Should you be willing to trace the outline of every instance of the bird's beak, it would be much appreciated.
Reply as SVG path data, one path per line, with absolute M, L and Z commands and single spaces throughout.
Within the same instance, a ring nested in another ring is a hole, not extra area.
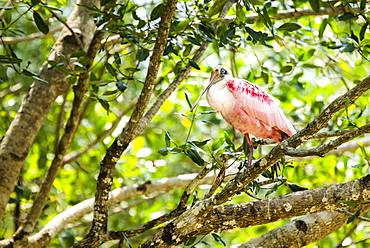
M 192 107 L 190 111 L 191 112 L 193 112 L 195 108 L 198 104 L 202 96 L 206 93 L 216 80 L 219 76 L 218 73 L 214 72 L 212 72 L 211 75 L 209 82 L 209 84 L 207 86 L 202 92 Z

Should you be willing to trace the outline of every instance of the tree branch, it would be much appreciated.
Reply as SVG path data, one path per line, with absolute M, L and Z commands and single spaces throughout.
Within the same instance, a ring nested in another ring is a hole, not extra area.
M 116 163 L 129 144 L 135 137 L 134 133 L 137 129 L 139 125 L 139 122 L 143 115 L 153 91 L 161 60 L 167 41 L 168 34 L 173 14 L 176 8 L 177 0 L 168 0 L 164 6 L 158 31 L 158 36 L 150 60 L 144 87 L 140 95 L 136 106 L 128 123 L 120 135 L 108 149 L 106 154 L 101 163 L 101 167 L 98 179 L 97 190 L 95 195 L 94 216 L 92 227 L 89 233 L 81 242 L 77 243 L 74 247 L 87 247 L 85 246 L 96 247 L 102 243 L 101 237 L 107 230 L 107 226 L 108 210 L 107 205 L 109 193 L 112 183 L 112 176 Z
M 35 80 L 28 94 L 24 100 L 17 114 L 2 141 L 0 145 L 0 181 L 0 220 L 2 216 L 9 199 L 9 195 L 13 190 L 13 186 L 23 165 L 32 143 L 53 103 L 58 95 L 65 91 L 69 87 L 68 83 L 63 80 L 67 75 L 54 69 L 50 69 L 47 62 L 40 68 L 39 77 L 47 81 L 47 83 Z M 88 47 L 92 38 L 93 32 L 95 29 L 95 25 L 88 11 L 84 8 L 76 6 L 68 19 L 68 23 L 70 27 L 80 29 L 83 37 L 84 46 Z M 49 55 L 48 60 L 60 62 L 64 62 L 61 54 L 67 55 L 79 50 L 79 46 L 71 35 L 70 31 L 65 28 L 62 32 L 54 46 L 53 50 Z M 84 5 L 90 5 L 91 0 L 81 0 L 77 2 Z M 99 4 L 99 0 L 94 0 L 95 4 Z
M 253 202 L 248 202 L 237 204 L 224 205 L 216 208 L 199 218 L 191 211 L 187 211 L 179 217 L 182 221 L 181 222 L 176 220 L 166 225 L 163 229 L 167 236 L 163 240 L 161 232 L 139 247 L 170 247 L 179 244 L 192 237 L 212 233 L 264 224 L 284 219 L 331 210 L 337 210 L 347 206 L 340 201 L 347 201 L 366 202 L 370 196 L 370 174 L 365 177 L 341 184 L 327 187 L 297 192 Z
M 82 218 L 83 216 L 92 212 L 94 205 L 94 198 L 90 198 L 71 207 L 56 216 L 51 220 L 37 233 L 20 240 L 15 241 L 8 239 L 0 241 L 0 247 L 6 246 L 12 244 L 16 247 L 33 247 L 37 248 L 45 246 L 63 230 L 67 224 Z M 119 203 L 127 199 L 160 192 L 167 192 L 175 189 L 184 188 L 195 178 L 197 177 L 197 174 L 186 174 L 171 178 L 164 178 L 153 181 L 148 181 L 137 184 L 115 189 L 110 192 L 109 196 L 108 207 Z M 198 184 L 209 185 L 214 181 L 215 173 L 210 173 Z M 146 230 L 140 230 L 138 227 L 133 229 L 129 230 L 125 234 L 130 237 L 138 234 Z M 113 239 L 109 234 L 108 236 L 109 240 Z
M 334 211 L 323 212 L 309 215 L 295 220 L 281 227 L 274 229 L 259 237 L 251 239 L 247 242 L 240 244 L 231 246 L 228 248 L 270 247 L 282 248 L 284 247 L 299 248 L 324 238 L 333 232 L 346 225 L 349 217 L 347 214 Z M 349 207 L 345 210 L 356 212 L 360 207 Z M 360 212 L 365 213 L 370 210 L 370 205 L 368 205 Z
M 285 150 L 285 154 L 289 156 L 296 157 L 303 157 L 316 155 L 317 156 L 322 157 L 327 153 L 332 150 L 335 149 L 341 145 L 365 133 L 366 133 L 370 132 L 370 124 L 366 124 L 368 125 L 363 126 L 358 129 L 354 130 L 351 132 L 347 133 L 336 139 L 330 141 L 326 144 L 320 145 L 318 147 L 306 149 L 295 149 L 288 147 Z

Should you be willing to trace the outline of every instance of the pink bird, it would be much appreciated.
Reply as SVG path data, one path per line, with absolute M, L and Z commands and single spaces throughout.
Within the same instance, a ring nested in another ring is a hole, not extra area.
M 208 86 L 206 87 L 197 100 L 191 110 L 192 112 L 205 92 L 207 92 L 206 96 L 209 104 L 212 108 L 220 113 L 225 120 L 236 129 L 243 133 L 249 146 L 249 151 L 248 166 L 251 166 L 253 151 L 253 146 L 248 134 L 252 134 L 257 137 L 265 139 L 272 139 L 278 143 L 296 133 L 296 131 L 291 123 L 276 104 L 274 99 L 258 85 L 249 82 L 245 80 L 233 77 L 229 69 L 222 66 L 217 66 L 211 74 Z

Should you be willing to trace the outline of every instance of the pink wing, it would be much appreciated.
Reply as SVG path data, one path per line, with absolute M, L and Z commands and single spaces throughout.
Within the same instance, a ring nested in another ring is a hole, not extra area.
M 227 82 L 227 86 L 230 91 L 240 104 L 244 112 L 249 116 L 266 124 L 265 126 L 269 131 L 271 128 L 275 128 L 286 133 L 289 137 L 296 133 L 296 131 L 289 120 L 286 117 L 280 108 L 275 104 L 274 99 L 259 86 L 242 79 L 233 78 Z M 256 123 L 259 127 L 260 124 L 257 120 Z

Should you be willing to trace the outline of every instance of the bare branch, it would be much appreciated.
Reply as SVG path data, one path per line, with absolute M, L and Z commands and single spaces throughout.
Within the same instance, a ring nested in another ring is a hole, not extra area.
M 353 151 L 359 148 L 359 147 L 358 143 L 362 142 L 365 147 L 368 146 L 370 146 L 370 137 L 368 136 L 362 138 L 350 141 L 347 143 L 343 144 L 336 149 L 326 153 L 326 156 L 331 155 L 342 155 L 344 152 L 349 151 Z M 312 160 L 317 158 L 317 156 L 310 156 L 306 157 L 297 157 L 293 159 L 298 162 L 300 161 L 303 161 Z
M 324 144 L 314 148 L 304 149 L 295 149 L 288 147 L 285 150 L 285 154 L 289 156 L 296 157 L 303 157 L 317 155 L 315 156 L 323 157 L 325 154 L 341 145 L 342 144 L 363 134 L 366 133 L 370 132 L 370 124 L 366 124 L 368 125 L 363 126 L 358 129 L 354 130 L 351 132 L 347 133 L 336 139 L 330 141 L 326 144 Z
M 41 38 L 45 38 L 57 32 L 62 30 L 63 27 L 61 26 L 57 26 L 59 27 L 52 27 L 47 35 L 45 35 L 41 33 L 34 33 L 27 36 L 21 37 L 2 37 L 2 43 L 5 44 L 16 44 L 24 42 L 28 42 L 33 40 Z

